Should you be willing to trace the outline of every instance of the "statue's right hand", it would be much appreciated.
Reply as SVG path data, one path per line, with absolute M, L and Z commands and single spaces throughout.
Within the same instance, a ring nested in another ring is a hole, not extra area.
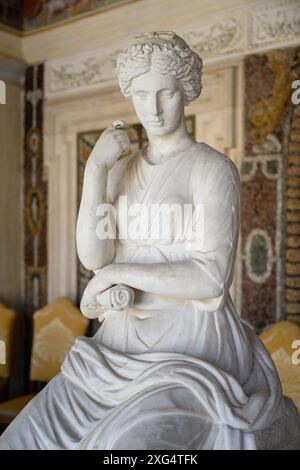
M 93 162 L 100 166 L 103 166 L 106 170 L 110 170 L 121 156 L 121 155 L 129 151 L 130 146 L 130 142 L 127 133 L 123 130 L 112 127 L 107 129 L 103 132 L 98 140 L 95 145 L 89 157 L 88 162 Z

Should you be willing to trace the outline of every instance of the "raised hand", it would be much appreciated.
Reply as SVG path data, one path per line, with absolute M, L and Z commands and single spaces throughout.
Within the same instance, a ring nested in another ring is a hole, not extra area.
M 120 129 L 116 129 L 115 127 L 110 127 L 103 132 L 98 140 L 95 145 L 89 157 L 88 163 L 94 162 L 95 164 L 103 167 L 108 171 L 113 167 L 116 162 L 122 155 L 127 153 L 131 145 L 127 134 L 124 130 Z

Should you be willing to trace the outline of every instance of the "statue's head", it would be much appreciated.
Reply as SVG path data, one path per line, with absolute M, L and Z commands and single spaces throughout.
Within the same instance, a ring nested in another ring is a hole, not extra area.
M 178 126 L 182 118 L 184 107 L 197 98 L 201 92 L 201 81 L 202 61 L 198 54 L 191 50 L 184 40 L 172 32 L 151 32 L 137 36 L 134 43 L 124 52 L 119 55 L 117 62 L 118 77 L 121 90 L 125 97 L 132 100 L 136 112 L 142 124 L 146 130 L 155 135 L 164 135 L 173 132 Z

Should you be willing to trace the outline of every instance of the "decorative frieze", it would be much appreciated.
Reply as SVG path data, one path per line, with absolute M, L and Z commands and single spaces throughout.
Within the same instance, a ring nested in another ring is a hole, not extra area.
M 200 56 L 207 59 L 211 59 L 228 54 L 243 53 L 245 49 L 244 20 L 244 15 L 238 14 L 223 17 L 213 21 L 205 21 L 198 26 L 198 28 L 183 35 L 185 39 L 192 46 L 194 50 L 198 52 Z
M 248 20 L 249 32 L 249 40 L 248 44 L 251 49 L 271 46 L 289 41 L 292 41 L 300 35 L 300 2 L 283 1 L 276 5 L 276 2 L 249 9 L 249 16 Z
M 57 60 L 46 63 L 46 92 L 48 97 L 65 92 L 86 88 L 91 89 L 108 82 L 112 80 L 115 81 L 115 68 L 116 58 L 121 50 L 115 50 L 105 54 L 101 49 L 90 53 L 73 56 L 66 59 Z
M 214 63 L 227 58 L 232 58 L 271 48 L 279 48 L 300 43 L 300 3 L 295 0 L 275 1 L 257 1 L 234 10 L 230 10 L 218 15 L 203 17 L 195 24 L 182 32 L 180 27 L 178 30 L 187 42 L 204 58 L 206 63 Z M 46 62 L 45 71 L 45 78 L 46 82 L 45 93 L 48 99 L 59 97 L 63 95 L 83 91 L 90 91 L 104 86 L 116 84 L 115 63 L 120 50 L 120 43 L 114 45 L 102 46 L 97 49 L 59 59 Z M 123 44 L 125 48 L 132 39 L 132 35 L 124 38 Z

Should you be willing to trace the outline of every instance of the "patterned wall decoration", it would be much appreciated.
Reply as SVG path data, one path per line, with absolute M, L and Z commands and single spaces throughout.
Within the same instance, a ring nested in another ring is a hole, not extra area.
M 283 318 L 292 317 L 300 321 L 300 259 L 299 255 L 300 239 L 299 211 L 300 139 L 300 111 L 291 101 L 292 81 L 299 76 L 299 49 L 289 48 L 248 56 L 245 60 L 245 157 L 242 164 L 241 176 L 242 208 L 241 231 L 242 273 L 242 315 L 259 331 L 270 323 Z
M 94 11 L 102 10 L 128 2 L 128 0 L 45 0 L 24 1 L 24 8 L 23 12 L 24 18 L 23 28 L 26 31 L 46 26 L 88 14 Z
M 78 209 L 80 204 L 82 191 L 83 180 L 85 164 L 92 150 L 103 130 L 96 131 L 91 131 L 78 134 L 77 138 L 78 158 L 77 156 L 78 166 Z M 147 137 L 144 128 L 139 124 L 132 125 L 127 131 L 133 150 L 144 147 L 147 142 Z M 77 269 L 78 301 L 79 303 L 84 290 L 93 273 L 85 269 L 78 259 Z M 193 116 L 186 117 L 187 128 L 191 135 L 195 136 L 195 117 Z
M 27 67 L 25 86 L 25 109 L 24 113 L 25 125 L 24 148 L 24 225 L 25 229 L 24 240 L 24 254 L 25 260 L 24 264 L 25 274 L 25 302 L 27 315 L 30 317 L 33 311 L 43 306 L 47 301 L 46 289 L 47 285 L 46 277 L 47 257 L 47 185 L 43 175 L 43 145 L 42 141 L 43 117 L 43 77 L 44 69 L 43 65 L 36 65 Z
M 0 23 L 3 23 L 5 25 L 18 30 L 22 30 L 23 22 L 23 15 L 22 2 L 19 0 L 0 0 Z
M 22 0 L 0 0 L 0 22 L 12 28 L 22 31 L 31 31 L 39 28 L 44 27 L 89 14 L 94 11 L 98 12 L 102 10 L 123 4 L 134 0 Z
M 286 170 L 286 219 L 285 242 L 285 264 L 286 268 L 285 293 L 286 310 L 288 318 L 293 319 L 300 320 L 300 104 L 292 106 L 290 117 L 290 127 L 289 138 L 287 146 L 288 152 L 288 156 Z M 298 78 L 300 77 L 300 49 L 297 56 L 298 62 L 295 68 Z

